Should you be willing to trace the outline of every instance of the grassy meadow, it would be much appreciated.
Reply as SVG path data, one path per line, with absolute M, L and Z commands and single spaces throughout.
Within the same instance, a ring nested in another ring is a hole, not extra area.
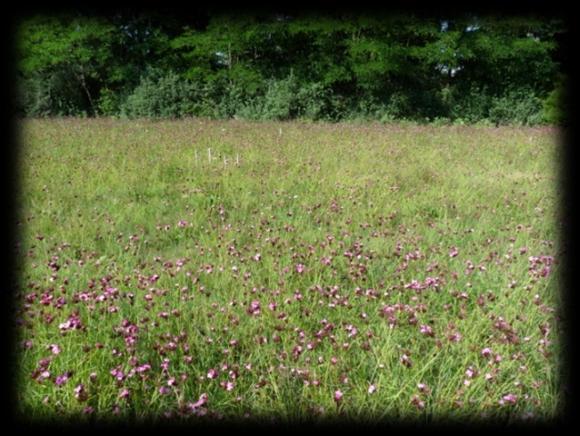
M 187 420 L 254 419 L 304 420 L 340 417 L 371 422 L 387 419 L 545 419 L 559 412 L 558 241 L 558 140 L 555 128 L 478 127 L 365 124 L 255 123 L 232 120 L 133 121 L 106 119 L 22 120 L 21 125 L 20 180 L 21 288 L 18 298 L 19 349 L 18 408 L 30 418 L 150 418 Z

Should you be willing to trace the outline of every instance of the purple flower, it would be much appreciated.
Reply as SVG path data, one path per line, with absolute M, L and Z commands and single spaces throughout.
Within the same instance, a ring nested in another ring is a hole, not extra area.
M 481 355 L 486 358 L 490 357 L 492 353 L 492 350 L 489 348 L 485 348 L 481 351 Z
M 334 393 L 334 400 L 337 404 L 341 402 L 343 397 L 343 393 L 339 390 L 336 390 Z
M 449 252 L 449 257 L 451 257 L 452 258 L 457 256 L 458 255 L 458 251 L 457 247 L 452 247 Z
M 188 407 L 193 411 L 198 408 L 206 404 L 208 399 L 208 397 L 207 393 L 202 393 L 198 400 L 194 403 L 188 403 Z
M 64 332 L 75 329 L 80 329 L 82 328 L 82 324 L 77 314 L 72 314 L 66 321 L 60 324 L 59 325 L 59 329 Z
M 140 374 L 148 371 L 151 370 L 151 365 L 147 363 L 146 363 L 142 365 L 141 365 L 136 368 L 136 372 Z
M 75 398 L 79 401 L 83 401 L 86 400 L 87 397 L 85 389 L 83 384 L 79 384 L 73 390 Z
M 499 404 L 503 406 L 503 405 L 508 404 L 516 404 L 517 400 L 518 399 L 516 395 L 509 393 L 511 394 L 504 395 L 500 401 L 499 399 Z
M 422 410 L 425 408 L 425 404 L 417 395 L 413 395 L 413 396 L 411 399 L 411 404 L 412 404 L 420 410 Z
M 431 392 L 429 387 L 424 383 L 418 383 L 417 387 L 420 392 L 424 394 L 428 394 Z
M 33 346 L 33 341 L 30 339 L 23 342 L 23 347 L 26 349 L 31 349 Z
M 465 375 L 469 378 L 474 378 L 477 374 L 477 370 L 470 366 L 465 372 Z
M 120 392 L 119 397 L 119 398 L 124 399 L 128 398 L 130 395 L 130 391 L 126 388 L 125 388 Z
M 411 367 L 412 366 L 412 362 L 410 358 L 410 357 L 405 354 L 403 354 L 400 359 L 400 362 L 407 367 Z
M 51 350 L 52 353 L 56 355 L 60 353 L 61 351 L 60 347 L 58 345 L 54 344 L 50 344 L 47 348 Z
M 421 325 L 420 328 L 420 332 L 424 335 L 429 336 L 433 336 L 433 331 L 431 327 L 427 325 Z
M 247 310 L 250 315 L 255 315 L 253 316 L 260 314 L 260 302 L 256 300 L 255 300 L 251 302 L 249 307 L 248 310 Z
M 302 274 L 305 270 L 305 266 L 302 264 L 297 264 L 295 268 L 297 273 Z
M 213 379 L 217 378 L 218 374 L 218 373 L 215 369 L 211 368 L 208 372 L 207 374 L 207 378 L 212 379 Z
M 376 386 L 373 384 L 371 384 L 368 389 L 368 393 L 371 394 L 373 394 L 376 390 Z
M 458 342 L 462 339 L 462 335 L 458 332 L 454 332 L 449 335 L 448 336 L 449 341 L 454 342 Z
M 71 375 L 71 372 L 67 372 L 63 374 L 56 377 L 55 381 L 55 385 L 60 386 L 66 383 Z

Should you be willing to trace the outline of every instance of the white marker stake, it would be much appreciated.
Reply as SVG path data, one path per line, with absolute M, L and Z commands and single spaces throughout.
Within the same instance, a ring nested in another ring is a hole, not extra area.
M 239 166 L 239 154 L 236 154 L 236 165 Z
M 211 150 L 212 149 L 208 148 L 208 160 L 210 164 L 211 162 Z

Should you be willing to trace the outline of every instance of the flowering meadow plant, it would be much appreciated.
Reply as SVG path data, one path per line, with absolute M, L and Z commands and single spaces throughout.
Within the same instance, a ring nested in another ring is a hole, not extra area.
M 558 380 L 560 326 L 557 317 L 559 255 L 555 164 L 558 151 L 553 128 L 434 127 L 418 125 L 269 123 L 200 120 L 150 121 L 60 119 L 22 121 L 22 240 L 17 248 L 22 264 L 17 316 L 19 348 L 18 407 L 29 416 L 215 420 L 260 417 L 337 417 L 379 420 L 392 416 L 422 419 L 455 417 L 529 419 L 555 417 L 560 406 Z

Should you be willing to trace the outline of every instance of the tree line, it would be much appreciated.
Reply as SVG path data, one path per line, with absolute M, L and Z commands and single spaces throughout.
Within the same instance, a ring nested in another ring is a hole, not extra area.
M 563 116 L 559 106 L 566 80 L 560 71 L 558 37 L 564 30 L 560 20 L 537 17 L 499 17 L 468 15 L 452 17 L 422 17 L 411 15 L 362 14 L 343 16 L 273 13 L 173 15 L 121 12 L 105 17 L 75 13 L 31 16 L 22 20 L 18 28 L 18 112 L 24 116 L 210 117 L 261 120 L 305 119 L 334 121 L 357 119 L 386 121 L 397 120 L 510 123 L 531 125 L 562 122 Z

